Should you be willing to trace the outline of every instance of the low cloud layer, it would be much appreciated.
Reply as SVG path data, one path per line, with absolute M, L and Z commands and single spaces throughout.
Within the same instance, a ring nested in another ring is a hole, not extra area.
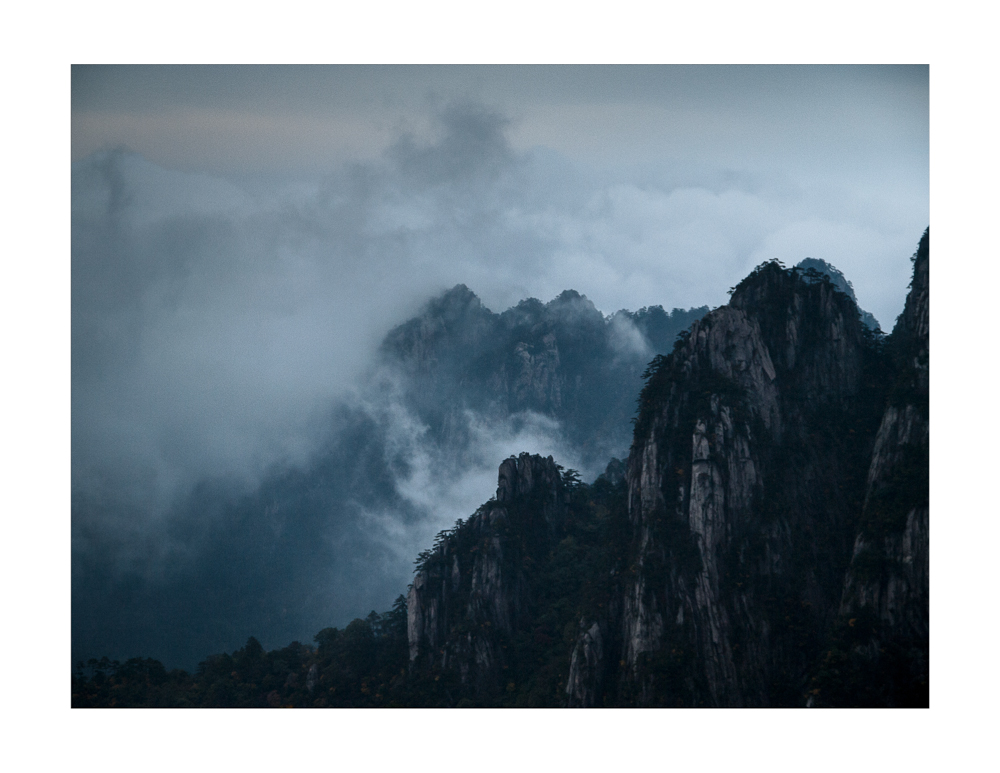
M 101 151 L 74 164 L 72 193 L 74 598 L 97 599 L 101 585 L 132 576 L 138 596 L 165 582 L 196 592 L 206 556 L 215 550 L 235 496 L 258 496 L 261 480 L 279 481 L 281 470 L 310 470 L 340 433 L 360 430 L 334 419 L 339 409 L 382 426 L 388 453 L 406 461 L 391 480 L 392 495 L 364 502 L 345 490 L 328 500 L 355 507 L 329 516 L 343 520 L 341 531 L 299 526 L 300 535 L 352 541 L 348 529 L 363 529 L 367 546 L 382 545 L 364 570 L 332 567 L 317 582 L 313 604 L 349 619 L 388 594 L 406 573 L 393 568 L 438 529 L 465 515 L 494 492 L 496 466 L 507 455 L 523 450 L 554 454 L 561 464 L 575 466 L 557 427 L 541 416 L 525 415 L 509 426 L 484 426 L 470 415 L 471 453 L 464 466 L 428 454 L 413 418 L 369 391 L 377 347 L 388 330 L 415 314 L 429 297 L 462 282 L 498 312 L 529 296 L 549 300 L 570 287 L 584 294 L 608 316 L 620 308 L 715 306 L 754 265 L 775 257 L 791 265 L 808 256 L 827 260 L 852 280 L 860 302 L 889 330 L 904 301 L 911 253 L 927 223 L 926 190 L 909 191 L 901 205 L 894 180 L 881 190 L 854 190 L 842 179 L 690 165 L 683 170 L 596 171 L 546 148 L 516 151 L 509 142 L 510 120 L 478 104 L 457 101 L 430 115 L 431 138 L 399 134 L 379 160 L 346 164 L 320 180 L 249 189 L 222 177 L 165 169 L 128 150 Z M 617 333 L 624 348 L 643 346 L 624 324 Z M 203 487 L 199 513 L 190 511 L 191 491 Z M 87 626 L 74 617 L 74 637 Z

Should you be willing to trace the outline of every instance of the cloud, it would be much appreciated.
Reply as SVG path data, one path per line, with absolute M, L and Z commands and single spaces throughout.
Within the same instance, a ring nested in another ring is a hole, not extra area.
M 385 406 L 369 406 L 381 415 L 380 427 L 388 439 L 388 456 L 405 459 L 405 468 L 394 480 L 396 491 L 409 512 L 421 513 L 420 519 L 410 520 L 400 512 L 366 509 L 363 516 L 379 534 L 378 539 L 389 546 L 396 560 L 386 571 L 400 577 L 399 567 L 408 567 L 416 555 L 429 545 L 437 531 L 451 527 L 459 518 L 465 519 L 495 493 L 499 462 L 525 451 L 551 457 L 565 467 L 580 470 L 586 479 L 593 480 L 603 469 L 587 468 L 563 435 L 559 422 L 538 413 L 526 411 L 498 420 L 465 409 L 461 416 L 466 438 L 462 444 L 440 446 L 424 436 L 427 429 L 398 402 Z
M 637 355 L 647 360 L 652 359 L 654 353 L 645 337 L 629 317 L 621 313 L 615 313 L 610 320 L 611 327 L 610 336 L 610 341 L 618 356 L 633 357 Z
M 911 253 L 926 224 L 926 190 L 913 194 L 909 211 L 876 190 L 856 194 L 836 186 L 688 163 L 682 171 L 591 169 L 544 148 L 517 150 L 508 142 L 508 118 L 473 101 L 447 103 L 429 117 L 433 131 L 399 134 L 379 160 L 344 164 L 322 179 L 250 188 L 213 175 L 166 169 L 126 150 L 102 151 L 74 164 L 72 183 L 72 396 L 74 588 L 74 633 L 92 631 L 95 616 L 134 614 L 183 598 L 197 606 L 200 633 L 177 629 L 205 644 L 213 619 L 236 640 L 258 631 L 275 647 L 285 635 L 302 637 L 318 619 L 347 619 L 391 600 L 410 568 L 399 561 L 424 546 L 428 535 L 470 513 L 495 490 L 496 467 L 505 456 L 525 450 L 552 455 L 564 466 L 580 468 L 557 425 L 533 413 L 496 423 L 465 415 L 461 456 L 425 444 L 422 425 L 374 374 L 378 344 L 391 328 L 414 315 L 429 296 L 463 282 L 498 312 L 528 297 L 549 299 L 572 287 L 605 312 L 660 304 L 667 308 L 722 304 L 727 290 L 760 261 L 777 257 L 792 265 L 808 255 L 836 264 L 855 285 L 860 303 L 886 324 L 903 308 Z M 634 327 L 617 317 L 613 337 L 622 352 L 642 348 Z M 166 625 L 149 616 L 147 645 Z M 346 469 L 350 479 L 327 480 Z

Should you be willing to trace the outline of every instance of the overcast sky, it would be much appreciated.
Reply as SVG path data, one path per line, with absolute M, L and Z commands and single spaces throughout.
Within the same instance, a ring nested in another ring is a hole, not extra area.
M 559 273 L 608 312 L 626 304 L 721 302 L 715 269 L 708 270 L 702 285 L 678 298 L 672 270 L 660 269 L 654 287 L 633 264 L 674 264 L 689 261 L 724 263 L 728 279 L 766 258 L 799 259 L 807 254 L 832 260 L 852 279 L 862 304 L 888 326 L 901 308 L 905 289 L 893 285 L 904 274 L 908 248 L 928 220 L 928 68 L 921 66 L 663 66 L 511 66 L 155 67 L 74 67 L 72 88 L 73 158 L 77 163 L 97 150 L 124 146 L 165 170 L 221 176 L 255 192 L 273 192 L 275 185 L 319 180 L 354 163 L 379 163 L 404 135 L 421 144 L 440 141 L 443 130 L 439 115 L 457 102 L 476 104 L 500 117 L 498 130 L 514 158 L 532 154 L 533 189 L 543 198 L 532 205 L 537 214 L 548 210 L 542 183 L 557 197 L 581 193 L 579 175 L 587 176 L 586 205 L 612 210 L 628 240 L 598 243 L 587 233 L 587 263 L 598 262 L 616 275 L 612 284 L 576 264 Z M 537 289 L 528 281 L 512 292 L 551 292 L 548 280 L 559 267 L 559 249 L 540 259 Z M 559 247 L 580 253 L 583 246 L 564 233 Z M 506 303 L 514 296 L 498 293 L 495 302 Z
M 191 170 L 291 174 L 330 171 L 344 161 L 376 158 L 402 130 L 427 130 L 428 107 L 457 98 L 477 99 L 511 119 L 509 137 L 518 151 L 542 145 L 581 160 L 613 164 L 630 162 L 643 164 L 697 160 L 714 167 L 790 172 L 808 170 L 828 175 L 847 164 L 849 174 L 873 164 L 894 177 L 926 174 L 928 131 L 928 72 L 926 67 L 786 66 L 344 66 L 324 67 L 200 67 L 192 66 L 76 67 L 73 76 L 73 160 L 109 144 L 124 142 L 157 163 Z

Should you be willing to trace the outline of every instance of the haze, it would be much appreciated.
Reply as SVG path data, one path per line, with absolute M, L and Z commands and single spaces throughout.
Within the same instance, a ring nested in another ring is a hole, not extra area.
M 389 329 L 414 315 L 431 296 L 462 282 L 498 313 L 528 296 L 548 301 L 570 287 L 587 296 L 605 314 L 659 304 L 667 308 L 725 304 L 726 291 L 763 260 L 819 258 L 839 268 L 888 333 L 903 306 L 916 242 L 928 223 L 928 72 L 926 67 L 87 67 L 73 67 L 72 212 L 74 655 L 163 655 L 141 637 L 114 646 L 95 634 L 84 643 L 79 631 L 94 631 L 103 612 L 86 605 L 112 587 L 150 588 L 207 559 L 177 525 L 194 516 L 178 504 L 208 480 L 250 492 L 270 470 L 303 466 L 327 440 L 335 405 L 362 403 L 377 346 Z M 556 430 L 543 424 L 483 432 L 478 465 L 465 476 L 434 481 L 431 464 L 399 485 L 413 507 L 449 502 L 432 524 L 397 518 L 394 510 L 374 514 L 389 548 L 379 561 L 400 561 L 446 519 L 488 498 L 495 468 L 508 452 L 559 449 Z M 408 566 L 371 578 L 340 568 L 335 625 L 387 600 Z M 401 419 L 386 419 L 396 439 L 420 435 Z M 232 627 L 230 648 L 261 632 Z M 180 607 L 197 606 L 193 580 Z

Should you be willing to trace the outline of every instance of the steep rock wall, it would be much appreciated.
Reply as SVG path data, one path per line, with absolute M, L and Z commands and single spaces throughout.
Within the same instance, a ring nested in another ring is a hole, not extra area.
M 511 705 L 516 690 L 540 696 L 541 705 L 598 706 L 689 706 L 926 705 L 928 647 L 929 509 L 927 505 L 929 250 L 926 234 L 915 260 L 912 289 L 895 331 L 887 340 L 864 326 L 855 302 L 818 274 L 765 263 L 738 285 L 729 304 L 706 315 L 678 340 L 671 355 L 656 357 L 647 373 L 624 479 L 610 465 L 602 489 L 571 484 L 553 461 L 523 455 L 500 465 L 497 496 L 425 554 L 408 599 L 411 671 L 453 681 L 483 705 Z M 535 348 L 514 353 L 529 382 L 542 383 L 564 357 L 541 338 Z M 608 536 L 608 551 L 588 546 L 597 572 L 564 572 L 579 549 L 573 541 L 595 527 Z
M 547 548 L 557 531 L 563 508 L 563 487 L 560 470 L 551 457 L 545 458 L 525 454 L 507 459 L 499 467 L 497 496 L 451 532 L 443 536 L 424 559 L 422 568 L 416 574 L 407 599 L 407 627 L 411 672 L 448 671 L 479 697 L 494 695 L 502 689 L 502 673 L 507 662 L 504 652 L 513 631 L 518 627 L 531 600 L 524 567 Z
M 826 281 L 806 281 L 803 273 L 765 264 L 738 286 L 729 305 L 704 316 L 668 357 L 657 360 L 642 396 L 628 468 L 629 514 L 633 529 L 632 559 L 620 593 L 620 614 L 595 621 L 604 650 L 620 642 L 622 667 L 594 665 L 597 637 L 591 624 L 577 642 L 567 689 L 569 705 L 595 705 L 596 675 L 617 685 L 606 692 L 605 702 L 650 705 L 760 706 L 796 704 L 804 693 L 808 669 L 837 610 L 865 481 L 864 474 L 878 418 L 871 410 L 858 410 L 857 396 L 868 378 L 871 337 L 864 332 L 855 303 Z
M 604 465 L 610 456 L 623 456 L 630 439 L 628 422 L 641 381 L 640 374 L 652 353 L 668 350 L 678 332 L 706 312 L 707 308 L 666 312 L 658 306 L 633 312 L 622 310 L 607 318 L 585 297 L 569 289 L 546 304 L 529 298 L 500 314 L 492 313 L 465 285 L 458 285 L 428 304 L 420 315 L 389 332 L 382 345 L 382 375 L 395 389 L 394 396 L 427 425 L 430 437 L 447 449 L 460 449 L 468 440 L 470 411 L 491 423 L 534 412 L 560 421 L 560 430 L 581 453 L 586 466 Z
M 929 230 L 924 234 L 915 257 L 911 290 L 890 341 L 890 353 L 897 361 L 896 379 L 877 436 L 869 470 L 861 524 L 845 579 L 837 624 L 810 691 L 809 705 L 929 706 Z

